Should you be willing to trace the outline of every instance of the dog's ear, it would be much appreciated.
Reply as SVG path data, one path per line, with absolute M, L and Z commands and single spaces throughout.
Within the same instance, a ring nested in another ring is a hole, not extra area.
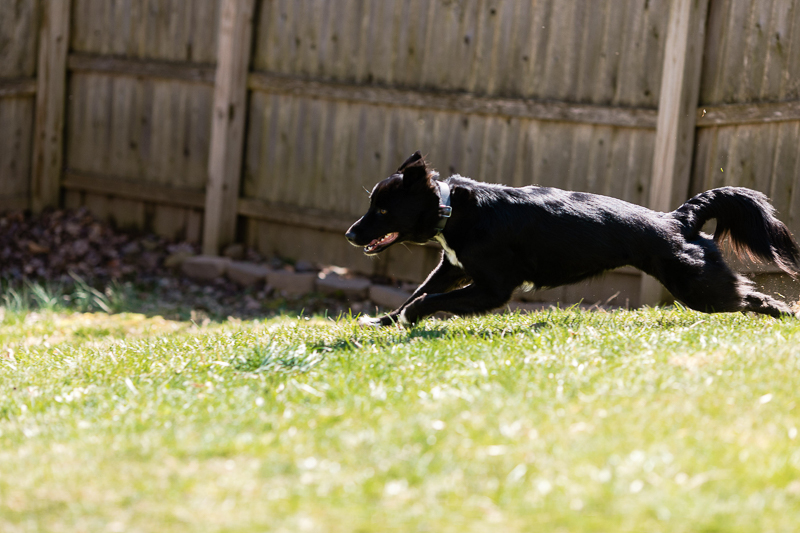
M 417 151 L 407 159 L 398 169 L 398 173 L 402 173 L 403 177 L 403 182 L 405 186 L 411 186 L 426 180 L 428 176 L 428 171 L 427 166 L 420 152 Z
M 425 165 L 423 157 L 420 151 L 416 151 L 401 164 L 397 171 L 398 173 L 402 173 L 408 167 L 414 165 L 418 165 L 421 163 L 424 168 L 424 164 Z

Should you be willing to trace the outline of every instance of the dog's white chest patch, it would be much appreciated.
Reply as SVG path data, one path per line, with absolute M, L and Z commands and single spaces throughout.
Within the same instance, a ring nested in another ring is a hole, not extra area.
M 463 265 L 458 259 L 455 252 L 448 244 L 441 234 L 433 238 L 442 246 L 442 247 L 447 258 L 450 263 L 463 269 Z

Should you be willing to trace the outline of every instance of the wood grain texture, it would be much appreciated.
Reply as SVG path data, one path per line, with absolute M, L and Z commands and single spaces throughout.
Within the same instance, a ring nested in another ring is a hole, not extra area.
M 102 194 L 170 206 L 197 208 L 202 208 L 205 204 L 205 195 L 203 190 L 199 189 L 179 188 L 142 183 L 112 176 L 91 174 L 67 170 L 61 185 L 66 189 L 89 192 L 95 194 Z
M 800 100 L 795 101 L 759 103 L 733 104 L 718 106 L 701 106 L 697 111 L 696 115 L 697 127 L 703 127 L 740 124 L 754 124 L 774 122 L 795 121 L 800 120 Z
M 0 79 L 0 98 L 7 97 L 30 96 L 35 95 L 37 87 L 37 82 L 35 78 L 15 78 L 11 79 L 7 78 L 5 79 Z
M 34 120 L 35 103 L 33 97 L 0 98 L 0 122 L 3 126 L 3 130 L 0 134 L 0 201 L 7 206 L 16 206 L 20 208 L 29 208 L 30 188 L 30 178 L 32 146 L 32 128 Z M 20 203 L 24 198 L 24 206 Z
M 663 84 L 660 99 L 649 207 L 659 211 L 668 211 L 676 202 L 685 198 L 690 176 L 696 120 L 696 112 L 699 89 L 708 0 L 676 0 L 672 6 L 666 41 L 666 50 L 662 76 Z
M 184 240 L 194 243 L 199 243 L 202 223 L 202 212 L 205 202 L 205 195 L 203 190 L 175 188 L 155 185 L 108 176 L 81 173 L 67 170 L 62 184 L 65 198 L 64 208 L 73 209 L 86 205 L 97 217 L 112 221 L 119 226 L 140 231 L 148 231 L 172 240 Z
M 216 63 L 217 32 L 219 21 L 220 0 L 73 0 L 73 25 L 70 41 L 70 50 L 75 52 L 111 56 L 205 64 Z
M 248 78 L 248 85 L 251 90 L 303 97 L 394 106 L 452 111 L 456 112 L 531 118 L 545 120 L 612 125 L 624 127 L 649 128 L 655 127 L 657 113 L 654 109 L 618 107 L 557 102 L 545 102 L 516 98 L 497 98 L 481 97 L 470 93 L 409 90 L 364 85 L 323 82 L 259 73 L 251 73 Z
M 68 68 L 74 72 L 82 72 L 105 73 L 141 78 L 154 79 L 179 80 L 213 85 L 216 71 L 214 66 L 189 63 L 180 63 L 171 61 L 132 59 L 82 53 L 71 53 L 68 58 Z
M 753 125 L 729 125 L 699 129 L 697 139 L 698 153 L 703 155 L 697 158 L 694 166 L 690 193 L 695 194 L 704 190 L 724 185 L 746 186 L 758 189 L 771 197 L 782 219 L 789 224 L 794 234 L 800 234 L 800 204 L 795 199 L 799 192 L 796 184 L 800 182 L 800 159 L 797 148 L 800 143 L 800 121 Z
M 70 25 L 70 0 L 56 2 L 47 2 L 39 34 L 39 47 L 38 51 L 36 113 L 33 146 L 31 188 L 31 206 L 36 211 L 40 211 L 49 206 L 57 206 L 59 202 L 59 185 L 63 163 L 63 150 L 66 83 L 66 59 Z
M 0 214 L 10 211 L 18 211 L 27 209 L 29 206 L 29 197 L 26 195 L 22 196 L 0 196 Z
M 795 235 L 800 234 L 800 159 L 797 154 L 800 143 L 800 3 L 795 0 L 713 0 L 710 5 L 700 93 L 700 105 L 696 113 L 698 130 L 689 193 L 695 194 L 707 189 L 727 185 L 747 186 L 762 191 L 770 197 L 781 218 Z M 758 272 L 764 267 L 738 262 L 737 269 Z
M 38 29 L 41 23 L 42 12 L 42 2 L 31 0 L 4 0 L 0 5 L 0 78 L 29 78 L 35 76 L 37 67 Z
M 244 169 L 242 197 L 354 216 L 360 215 L 367 205 L 364 191 L 388 175 L 412 152 L 420 148 L 443 176 L 458 173 L 480 180 L 518 185 L 540 184 L 615 195 L 640 204 L 647 203 L 655 133 L 651 130 L 597 125 L 586 125 L 414 108 L 360 104 L 256 92 L 252 94 Z
M 800 100 L 800 3 L 795 0 L 714 0 L 709 8 L 708 31 L 699 103 L 710 106 L 754 102 L 774 102 Z
M 230 244 L 235 239 L 236 219 L 236 204 L 239 193 L 244 141 L 244 128 L 247 111 L 247 75 L 250 58 L 254 0 L 223 0 L 219 33 L 218 61 L 215 79 L 205 211 L 203 250 L 205 254 L 216 255 L 224 245 Z
M 666 38 L 654 156 L 648 207 L 663 212 L 672 210 L 674 206 L 685 199 L 689 186 L 694 147 L 696 111 L 698 100 L 708 4 L 708 0 L 675 0 L 671 7 Z M 642 277 L 641 304 L 656 304 L 664 299 L 664 288 L 650 277 Z
M 539 0 L 533 3 L 514 0 L 430 0 L 383 0 L 377 3 L 361 0 L 265 0 L 261 5 L 256 27 L 253 65 L 256 71 L 322 81 L 389 86 L 397 88 L 464 91 L 480 95 L 653 108 L 658 104 L 661 71 L 652 65 L 661 65 L 669 1 L 623 2 L 616 0 Z
M 76 171 L 113 176 L 149 184 L 202 189 L 206 183 L 209 152 L 213 90 L 211 86 L 172 80 L 140 78 L 102 73 L 72 72 L 70 79 L 69 89 L 71 96 L 67 103 L 66 148 L 66 166 Z
M 356 219 L 344 216 L 337 213 L 313 209 L 299 209 L 295 206 L 278 204 L 244 198 L 238 200 L 237 209 L 238 214 L 254 219 L 331 232 L 343 235 Z
M 699 129 L 697 138 L 698 156 L 694 164 L 690 194 L 725 185 L 744 186 L 756 189 L 768 195 L 777 211 L 778 218 L 787 224 L 794 235 L 800 234 L 800 158 L 797 147 L 800 143 L 800 121 L 763 124 L 729 125 Z M 730 253 L 727 259 L 737 270 L 747 272 L 778 272 L 773 266 L 737 260 Z
M 322 265 L 335 265 L 344 266 L 369 275 L 380 271 L 386 258 L 376 260 L 366 256 L 347 242 L 342 235 L 304 227 L 277 223 L 255 219 L 248 235 L 247 243 L 266 255 L 296 261 L 301 259 Z

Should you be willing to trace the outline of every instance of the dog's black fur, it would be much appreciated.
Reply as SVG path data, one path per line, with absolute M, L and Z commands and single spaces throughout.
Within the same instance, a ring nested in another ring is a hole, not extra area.
M 387 325 L 397 322 L 411 324 L 440 310 L 460 315 L 479 314 L 504 305 L 517 287 L 527 283 L 539 288 L 571 284 L 624 265 L 634 266 L 659 280 L 681 302 L 693 309 L 705 312 L 751 311 L 773 316 L 792 315 L 791 309 L 783 302 L 756 291 L 752 282 L 732 271 L 724 261 L 717 243 L 728 237 L 737 252 L 774 263 L 794 277 L 800 272 L 800 249 L 764 194 L 746 188 L 724 187 L 698 194 L 671 213 L 661 213 L 611 197 L 536 186 L 518 188 L 482 183 L 456 175 L 445 180 L 451 190 L 452 215 L 439 235 L 437 225 L 440 220 L 438 175 L 429 168 L 419 152 L 414 154 L 391 176 L 377 184 L 371 194 L 369 211 L 348 230 L 346 237 L 353 245 L 365 247 L 365 254 L 376 254 L 399 242 L 424 243 L 435 238 L 444 248 L 440 263 L 404 305 L 384 317 L 362 320 L 364 324 Z M 700 232 L 704 222 L 716 218 L 717 226 L 713 237 Z

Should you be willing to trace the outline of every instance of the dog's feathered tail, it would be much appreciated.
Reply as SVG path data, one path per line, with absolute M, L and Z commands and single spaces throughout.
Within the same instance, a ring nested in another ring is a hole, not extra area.
M 746 256 L 751 259 L 774 262 L 778 267 L 794 277 L 800 276 L 800 249 L 786 226 L 775 215 L 776 211 L 765 195 L 757 191 L 739 187 L 723 187 L 704 192 L 693 197 L 671 214 L 683 225 L 685 237 L 692 239 L 698 235 L 704 223 L 711 219 L 716 219 L 716 228 L 713 239 L 718 243 L 728 240 L 734 252 L 740 257 Z

